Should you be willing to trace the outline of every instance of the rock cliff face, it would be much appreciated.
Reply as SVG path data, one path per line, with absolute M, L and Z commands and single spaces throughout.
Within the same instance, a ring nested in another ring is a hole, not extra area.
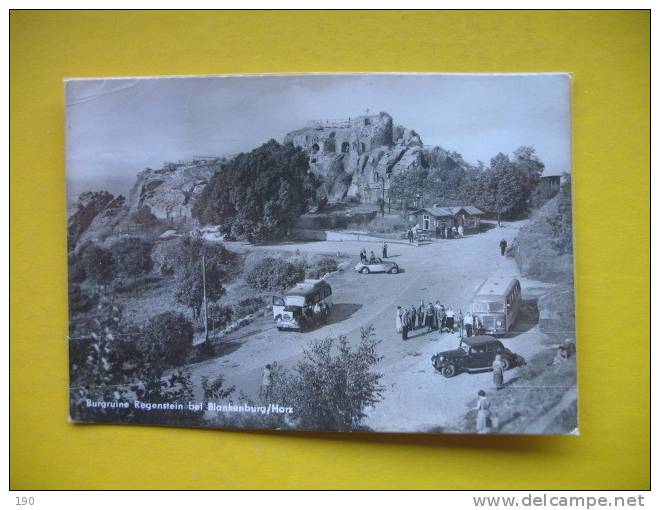
M 331 203 L 348 198 L 356 201 L 374 203 L 381 197 L 383 184 L 387 189 L 389 179 L 396 174 L 422 166 L 424 154 L 422 142 L 418 134 L 413 131 L 394 124 L 391 115 L 382 112 L 376 115 L 364 116 L 342 120 L 312 121 L 303 128 L 287 134 L 284 140 L 302 148 L 309 153 L 311 171 L 323 178 L 323 184 L 318 192 L 319 196 L 326 196 Z
M 113 229 L 126 216 L 125 199 L 122 195 L 116 197 L 105 191 L 98 192 L 85 192 L 80 195 L 75 205 L 75 211 L 68 219 L 69 249 L 74 249 L 78 243 L 82 244 L 87 240 L 95 240 L 96 236 L 102 232 Z
M 183 163 L 167 163 L 160 169 L 146 169 L 138 174 L 136 181 L 128 196 L 127 206 L 130 214 L 142 207 L 148 206 L 153 214 L 158 218 L 165 219 L 191 216 L 191 208 L 196 195 L 200 193 L 215 171 L 220 168 L 220 159 L 212 160 L 195 160 Z

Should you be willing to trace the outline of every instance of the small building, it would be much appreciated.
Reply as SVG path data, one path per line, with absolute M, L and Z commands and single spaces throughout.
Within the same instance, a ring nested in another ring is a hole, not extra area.
M 484 212 L 472 205 L 462 205 L 461 206 L 443 207 L 437 206 L 421 208 L 409 214 L 409 221 L 417 225 L 421 228 L 422 233 L 439 238 L 443 238 L 447 236 L 447 230 L 461 227 L 464 233 L 476 232 L 479 230 L 481 218 Z

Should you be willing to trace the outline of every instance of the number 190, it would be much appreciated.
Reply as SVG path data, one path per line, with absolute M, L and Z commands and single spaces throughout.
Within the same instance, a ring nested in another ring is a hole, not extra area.
M 17 496 L 16 499 L 16 506 L 33 506 L 34 504 L 34 497 L 29 497 L 23 496 L 21 497 Z

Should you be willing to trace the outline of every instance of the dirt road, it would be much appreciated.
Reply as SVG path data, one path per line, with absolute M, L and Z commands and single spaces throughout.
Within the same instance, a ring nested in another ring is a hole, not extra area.
M 307 344 L 315 338 L 344 335 L 354 344 L 360 340 L 360 328 L 372 324 L 380 342 L 379 351 L 383 358 L 379 366 L 386 389 L 383 401 L 369 411 L 368 425 L 377 430 L 415 431 L 447 428 L 465 413 L 467 403 L 474 399 L 479 388 L 490 389 L 491 373 L 463 374 L 447 380 L 434 370 L 430 361 L 431 355 L 441 350 L 453 348 L 458 344 L 458 335 L 426 333 L 421 330 L 413 331 L 405 343 L 395 331 L 396 305 L 406 306 L 438 300 L 446 306 L 465 310 L 477 287 L 488 277 L 495 274 L 517 275 L 517 268 L 512 260 L 500 255 L 499 242 L 503 237 L 510 243 L 521 226 L 521 222 L 457 240 L 441 240 L 419 247 L 406 244 L 389 244 L 389 256 L 404 270 L 399 274 L 358 274 L 351 270 L 362 247 L 379 254 L 379 244 L 350 241 L 330 241 L 278 245 L 272 249 L 320 253 L 346 253 L 352 256 L 350 266 L 327 279 L 333 288 L 334 307 L 328 324 L 314 331 L 303 333 L 277 331 L 271 318 L 262 318 L 228 336 L 223 343 L 223 355 L 191 366 L 195 386 L 199 389 L 201 377 L 223 375 L 228 383 L 252 398 L 257 395 L 263 366 L 274 361 L 289 368 L 293 367 Z M 528 358 L 541 348 L 533 330 L 504 341 L 506 346 Z M 508 379 L 516 377 L 516 368 L 505 373 Z

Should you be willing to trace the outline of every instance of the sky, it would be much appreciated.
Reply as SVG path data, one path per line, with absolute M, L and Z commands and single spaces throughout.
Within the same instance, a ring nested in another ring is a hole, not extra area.
M 88 189 L 105 189 L 116 193 L 128 191 L 137 173 L 146 168 L 159 168 L 163 162 L 190 159 L 194 156 L 222 156 L 251 150 L 272 138 L 281 142 L 287 132 L 303 127 L 309 120 L 346 118 L 387 111 L 396 123 L 415 130 L 426 145 L 438 145 L 450 151 L 457 151 L 470 163 L 487 162 L 498 152 L 509 154 L 521 145 L 533 146 L 546 167 L 544 175 L 556 175 L 571 171 L 570 79 L 568 74 L 489 75 L 433 74 L 382 74 L 322 75 L 289 75 L 106 79 L 71 80 L 67 82 L 67 171 L 69 192 L 75 194 Z

